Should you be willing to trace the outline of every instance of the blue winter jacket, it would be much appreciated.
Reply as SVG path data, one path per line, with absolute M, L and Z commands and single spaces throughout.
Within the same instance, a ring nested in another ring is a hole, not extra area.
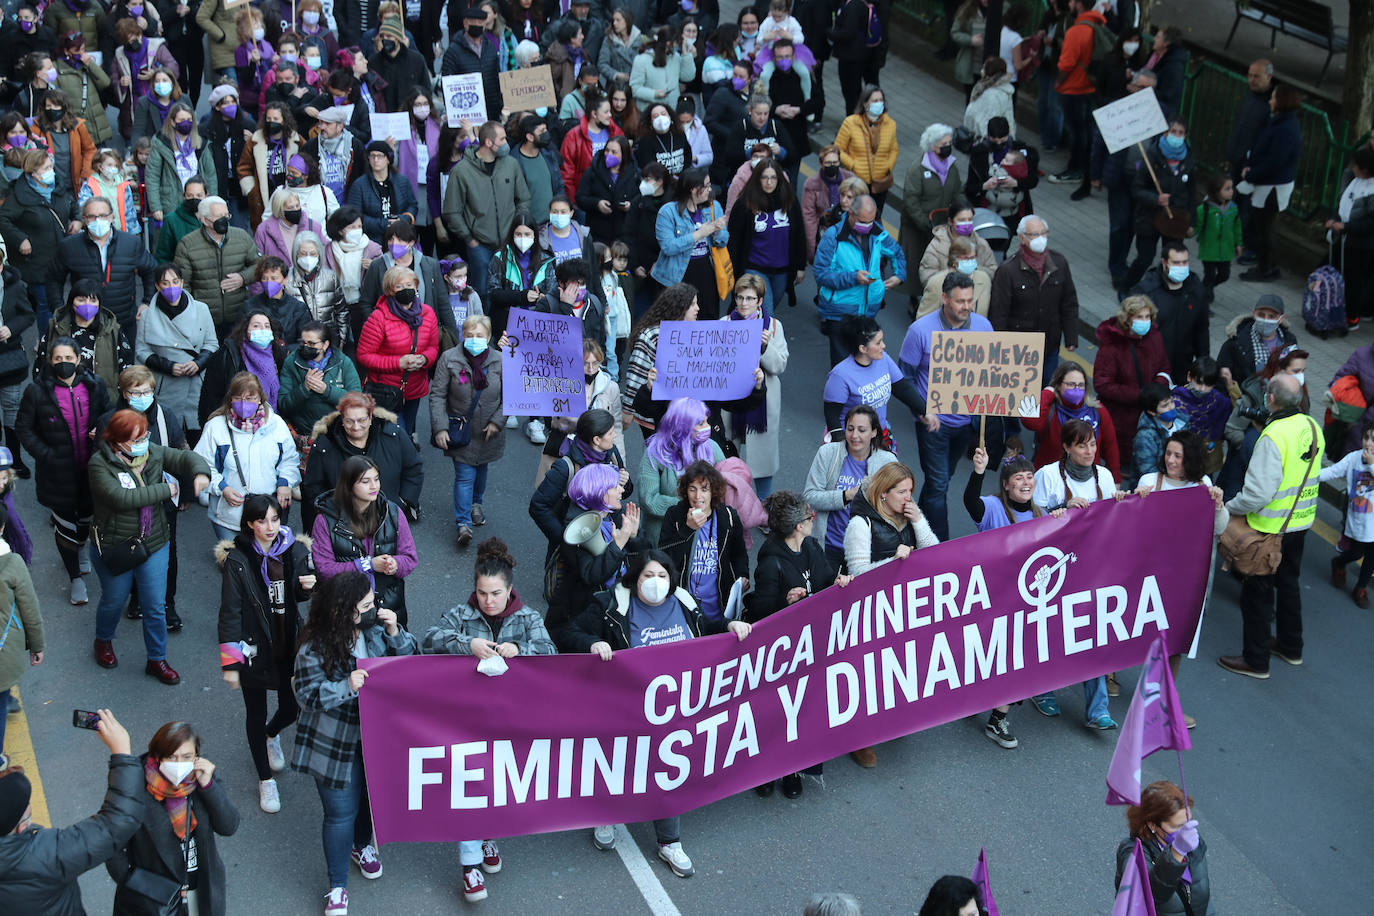
M 692 235 L 698 224 L 693 222 L 689 213 L 680 212 L 676 203 L 668 202 L 659 209 L 655 223 L 655 233 L 660 249 L 660 254 L 650 271 L 653 278 L 665 286 L 681 283 L 686 273 L 691 252 L 696 243 Z M 710 246 L 715 247 L 726 247 L 729 239 L 728 229 L 721 229 L 710 236 Z M 717 202 L 712 201 L 705 219 L 710 220 L 723 216 L 723 212 Z
M 1302 148 L 1302 132 L 1296 113 L 1288 112 L 1272 115 L 1269 121 L 1260 131 L 1250 151 L 1247 161 L 1250 171 L 1243 177 L 1251 183 L 1257 185 L 1279 185 L 1295 180 Z
M 874 315 L 882 307 L 886 290 L 883 283 L 882 264 L 884 259 L 890 261 L 893 275 L 904 281 L 907 275 L 906 259 L 901 246 L 876 222 L 869 237 L 870 246 L 866 262 L 857 235 L 852 231 L 850 218 L 846 217 L 844 221 L 826 230 L 817 246 L 814 264 L 814 272 L 820 295 L 819 315 L 822 320 L 840 320 L 851 315 Z M 874 282 L 861 286 L 856 279 L 859 270 L 866 270 Z

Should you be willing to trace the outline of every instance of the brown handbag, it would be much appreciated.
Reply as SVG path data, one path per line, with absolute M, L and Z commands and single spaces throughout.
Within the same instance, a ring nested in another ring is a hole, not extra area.
M 1301 495 L 1299 491 L 1280 530 L 1276 533 L 1261 533 L 1250 527 L 1245 516 L 1232 515 L 1218 542 L 1218 552 L 1222 559 L 1222 570 L 1232 570 L 1244 576 L 1266 576 L 1276 573 L 1282 558 L 1282 540 Z M 1320 449 L 1315 449 L 1317 428 L 1315 422 L 1308 417 L 1313 433 L 1314 454 L 1309 471 L 1310 475 L 1320 457 Z

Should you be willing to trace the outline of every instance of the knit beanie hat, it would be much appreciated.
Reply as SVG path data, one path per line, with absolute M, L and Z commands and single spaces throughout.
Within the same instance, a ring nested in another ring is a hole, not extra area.
M 405 32 L 401 18 L 397 16 L 388 16 L 382 20 L 379 26 L 379 35 L 382 39 L 391 38 L 400 43 L 404 42 L 405 36 Z

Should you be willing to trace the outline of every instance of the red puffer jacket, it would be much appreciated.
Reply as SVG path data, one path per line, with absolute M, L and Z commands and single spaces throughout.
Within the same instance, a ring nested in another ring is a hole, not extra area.
M 437 317 L 428 305 L 421 304 L 421 322 L 417 334 L 402 320 L 394 314 L 383 295 L 361 329 L 357 351 L 358 360 L 368 371 L 368 381 L 391 386 L 401 386 L 403 371 L 399 365 L 400 358 L 410 353 L 417 353 L 427 358 L 426 368 L 413 370 L 405 374 L 404 397 L 407 401 L 427 396 L 430 385 L 428 368 L 437 362 L 439 337 Z
M 1034 418 L 1022 417 L 1020 423 L 1035 434 L 1036 444 L 1032 460 L 1037 469 L 1059 460 L 1064 454 L 1060 432 L 1061 422 L 1058 414 L 1054 389 L 1047 387 L 1041 391 L 1040 415 Z M 1121 481 L 1121 462 L 1119 456 L 1116 432 L 1110 412 L 1099 406 L 1094 408 L 1097 418 L 1098 446 L 1095 463 L 1108 468 L 1116 481 Z
M 1169 374 L 1171 367 L 1161 333 L 1154 324 L 1143 338 L 1122 329 L 1115 318 L 1109 318 L 1097 326 L 1098 351 L 1093 366 L 1093 385 L 1100 400 L 1110 415 L 1115 429 L 1121 466 L 1130 466 L 1133 442 L 1141 409 L 1139 403 L 1142 386 L 1157 380 L 1171 388 L 1176 384 L 1183 384 L 1186 379 L 1168 380 L 1156 376 Z
M 561 145 L 560 151 L 562 159 L 561 172 L 566 195 L 571 200 L 575 200 L 577 188 L 583 173 L 590 167 L 594 154 L 593 144 L 588 132 L 588 119 L 584 113 L 579 125 L 567 133 Z M 622 129 L 612 120 L 607 129 L 607 141 L 612 137 L 624 135 Z

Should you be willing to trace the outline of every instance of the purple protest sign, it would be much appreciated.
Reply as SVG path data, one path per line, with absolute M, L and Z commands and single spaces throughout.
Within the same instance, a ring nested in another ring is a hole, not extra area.
M 450 841 L 477 836 L 506 836 L 650 819 L 681 813 L 837 756 L 1139 663 L 1161 630 L 1170 652 L 1186 651 L 1194 633 L 1207 581 L 1214 505 L 1201 487 L 1094 505 L 924 549 L 812 596 L 760 622 L 744 642 L 729 634 L 615 653 L 609 662 L 590 654 L 511 660 L 509 671 L 493 679 L 477 673 L 474 658 L 439 656 L 363 660 L 369 679 L 360 694 L 363 744 L 377 837 L 382 841 Z M 1133 550 L 1162 531 L 1168 531 L 1169 550 Z
M 736 400 L 746 397 L 755 386 L 754 374 L 759 365 L 763 326 L 762 321 L 717 321 L 664 322 L 660 323 L 655 363 L 657 374 L 652 390 L 653 400 L 670 400 L 685 396 L 707 401 Z
M 582 354 L 582 325 L 576 317 L 511 308 L 506 330 L 509 345 L 502 353 L 502 410 L 508 416 L 539 417 L 557 416 L 576 418 L 587 409 Z

